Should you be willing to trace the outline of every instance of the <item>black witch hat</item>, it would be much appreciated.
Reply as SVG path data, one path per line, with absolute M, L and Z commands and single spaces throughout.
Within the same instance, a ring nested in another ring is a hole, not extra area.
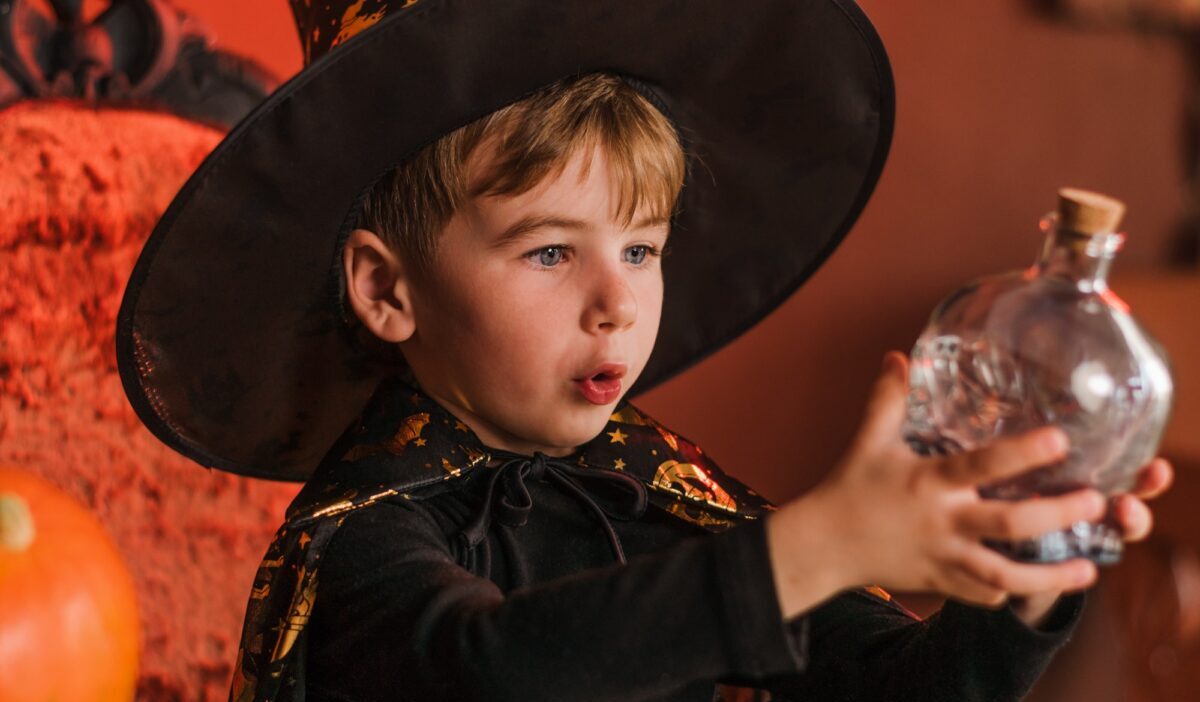
M 884 48 L 869 22 L 852 0 L 611 0 L 570 4 L 540 0 L 478 1 L 292 0 L 307 65 L 232 130 L 181 190 L 152 233 L 132 273 L 118 318 L 117 349 L 122 384 L 140 418 L 162 441 L 203 465 L 263 478 L 304 480 L 370 397 L 382 373 L 355 341 L 343 314 L 340 250 L 355 221 L 360 199 L 381 176 L 434 140 L 561 78 L 598 71 L 622 75 L 670 118 L 683 138 L 688 174 L 673 221 L 673 255 L 663 261 L 665 299 L 657 344 L 631 395 L 653 387 L 736 338 L 784 301 L 829 257 L 862 210 L 880 175 L 891 142 L 895 90 Z

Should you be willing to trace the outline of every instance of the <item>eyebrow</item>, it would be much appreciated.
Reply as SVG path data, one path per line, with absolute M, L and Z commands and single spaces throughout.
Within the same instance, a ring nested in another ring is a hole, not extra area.
M 584 221 L 553 215 L 532 214 L 523 217 L 503 231 L 495 240 L 493 246 L 500 247 L 520 240 L 539 228 L 549 227 L 579 231 L 587 229 L 590 225 Z M 662 216 L 648 216 L 632 224 L 632 229 L 636 230 L 669 224 L 671 218 Z

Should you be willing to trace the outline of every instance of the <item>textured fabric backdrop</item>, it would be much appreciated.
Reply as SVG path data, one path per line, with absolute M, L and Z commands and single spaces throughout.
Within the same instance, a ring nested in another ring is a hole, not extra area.
M 136 582 L 143 626 L 138 700 L 226 700 L 247 596 L 258 562 L 297 486 L 250 480 L 201 469 L 160 444 L 137 420 L 121 389 L 114 361 L 113 328 L 125 281 L 156 218 L 191 171 L 221 137 L 219 132 L 164 114 L 82 109 L 63 103 L 23 103 L 0 113 L 0 290 L 0 458 L 50 479 L 90 508 L 102 520 L 125 557 Z

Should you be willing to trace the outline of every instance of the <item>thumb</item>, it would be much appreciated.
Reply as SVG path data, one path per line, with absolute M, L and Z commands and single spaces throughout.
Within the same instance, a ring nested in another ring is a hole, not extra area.
M 875 384 L 868 402 L 862 424 L 858 436 L 859 441 L 876 446 L 900 441 L 901 429 L 906 413 L 906 401 L 908 389 L 908 360 L 906 355 L 897 351 L 890 351 L 885 354 L 883 361 L 883 370 Z

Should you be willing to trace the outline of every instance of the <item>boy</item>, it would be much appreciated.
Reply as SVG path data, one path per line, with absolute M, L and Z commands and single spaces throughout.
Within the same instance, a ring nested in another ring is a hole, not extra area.
M 1057 430 L 1044 430 L 949 460 L 915 458 L 899 440 L 905 365 L 892 354 L 853 449 L 820 488 L 778 510 L 722 471 L 695 446 L 622 400 L 631 385 L 678 370 L 766 312 L 801 271 L 811 272 L 877 175 L 887 128 L 872 122 L 820 128 L 807 147 L 836 154 L 825 167 L 755 184 L 776 192 L 816 182 L 834 230 L 769 262 L 731 258 L 745 242 L 728 242 L 710 259 L 695 253 L 684 270 L 702 283 L 663 277 L 668 236 L 684 248 L 722 244 L 720 237 L 695 241 L 702 220 L 770 226 L 775 216 L 688 194 L 703 149 L 714 180 L 742 195 L 762 148 L 722 150 L 713 135 L 759 134 L 749 145 L 771 145 L 789 120 L 752 111 L 698 132 L 716 103 L 695 112 L 687 80 L 660 79 L 666 94 L 635 78 L 565 68 L 607 63 L 574 44 L 608 47 L 672 5 L 640 3 L 619 21 L 603 8 L 570 11 L 522 3 L 464 18 L 450 5 L 427 0 L 411 9 L 338 7 L 335 37 L 395 12 L 395 19 L 332 54 L 354 70 L 378 63 L 384 40 L 429 48 L 421 21 L 456 39 L 433 66 L 465 65 L 446 86 L 462 87 L 482 76 L 504 83 L 507 72 L 489 73 L 488 51 L 470 57 L 458 32 L 489 41 L 516 23 L 536 39 L 552 28 L 567 32 L 556 48 L 539 43 L 501 99 L 485 89 L 409 136 L 385 169 L 363 166 L 335 260 L 336 300 L 356 340 L 334 354 L 309 300 L 271 294 L 247 303 L 256 327 L 291 309 L 296 358 L 280 360 L 289 382 L 266 391 L 280 374 L 212 365 L 214 356 L 262 357 L 249 338 L 282 346 L 259 329 L 228 319 L 216 350 L 179 342 L 179 313 L 222 315 L 203 277 L 209 263 L 179 233 L 202 212 L 232 222 L 208 187 L 225 160 L 247 169 L 271 148 L 269 116 L 252 117 L 189 183 L 148 246 L 123 309 L 122 374 L 146 423 L 176 447 L 209 465 L 279 478 L 296 469 L 308 478 L 260 569 L 251 597 L 231 699 L 710 699 L 746 685 L 779 699 L 1018 699 L 1078 619 L 1083 595 L 1058 596 L 1091 583 L 1096 570 L 1087 562 L 1034 567 L 1006 561 L 980 544 L 982 538 L 1017 538 L 1102 516 L 1104 501 L 1092 491 L 1029 503 L 991 504 L 978 501 L 974 486 L 1053 461 L 1066 449 Z M 750 38 L 762 40 L 783 26 L 807 29 L 831 44 L 858 41 L 877 62 L 854 63 L 830 84 L 868 80 L 884 122 L 890 122 L 890 88 L 862 18 L 840 2 L 816 10 L 764 3 Z M 680 60 L 703 35 L 736 45 L 739 35 L 719 8 L 696 5 L 687 37 L 629 74 Z M 870 584 L 939 591 L 960 600 L 921 623 Z M 720 291 L 724 307 L 689 313 L 687 304 L 715 299 L 702 274 L 711 263 L 772 301 L 747 308 L 740 287 Z M 281 291 L 304 270 L 294 254 L 253 282 Z M 341 432 L 314 469 L 304 452 L 338 416 Z M 308 69 L 316 93 L 336 85 L 337 65 L 327 60 Z M 1123 520 L 1134 539 L 1149 527 L 1144 505 L 1132 497 Z M 354 381 L 372 390 L 365 409 L 348 423 Z M 249 263 L 256 243 L 231 237 L 228 255 Z M 1169 470 L 1157 464 L 1143 485 L 1146 496 L 1163 488 Z M 315 41 L 329 28 L 298 11 L 303 36 Z M 385 113 L 359 106 L 340 115 L 363 126 Z M 304 98 L 303 80 L 259 112 Z M 288 193 L 295 173 L 272 175 L 270 186 Z M 733 52 L 740 66 L 759 51 L 752 42 Z M 348 369 L 336 382 L 321 374 L 340 364 Z M 994 612 L 1012 593 L 1023 599 Z

